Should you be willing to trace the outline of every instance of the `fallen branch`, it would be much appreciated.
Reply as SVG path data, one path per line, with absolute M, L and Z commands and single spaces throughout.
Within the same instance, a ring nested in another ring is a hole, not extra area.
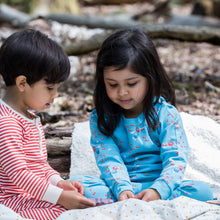
M 72 144 L 72 138 L 70 137 L 64 137 L 62 138 L 58 138 L 46 139 L 46 143 L 48 155 L 51 156 L 57 156 L 68 155 L 70 152 L 71 142 Z
M 73 14 L 61 13 L 53 13 L 43 17 L 46 18 L 44 19 L 56 21 L 60 23 L 65 23 L 65 24 L 81 26 L 87 26 L 88 28 L 92 28 L 113 29 L 111 30 L 122 28 L 133 27 L 141 25 L 146 25 L 161 26 L 165 25 L 182 26 L 193 26 L 194 28 L 201 27 L 219 28 L 220 27 L 220 23 L 219 19 L 214 19 L 213 17 L 212 21 L 211 21 L 206 18 L 201 16 L 191 15 L 184 16 L 182 15 L 170 15 L 168 20 L 164 23 L 160 24 L 156 23 L 147 23 L 139 21 L 136 20 L 138 15 L 129 15 L 131 14 L 123 15 L 101 16 L 74 15 Z
M 63 45 L 63 48 L 69 56 L 72 55 L 77 55 L 86 54 L 93 51 L 98 50 L 101 46 L 103 42 L 112 32 L 113 31 L 105 31 L 105 32 L 98 34 L 93 35 L 93 36 L 86 40 L 83 40 L 74 42 L 70 42 L 67 44 Z
M 115 17 L 111 19 L 107 18 L 99 17 L 79 16 L 75 16 L 71 14 L 52 14 L 45 17 L 46 19 L 50 19 L 55 20 L 61 23 L 64 23 L 81 26 L 84 25 L 90 28 L 93 27 L 97 27 L 107 29 L 111 29 L 111 31 L 105 31 L 102 33 L 94 35 L 91 39 L 74 42 L 64 42 L 65 45 L 62 45 L 64 49 L 68 55 L 76 55 L 85 54 L 99 49 L 102 43 L 107 36 L 112 33 L 112 29 L 126 28 L 131 27 L 140 27 L 148 34 L 153 38 L 160 38 L 175 39 L 183 41 L 206 42 L 217 45 L 220 45 L 220 29 L 218 28 L 187 26 L 181 25 L 159 24 L 146 24 L 133 21 L 130 17 L 126 20 L 116 20 Z M 0 4 L 0 20 L 4 17 L 5 22 L 7 20 L 14 24 L 19 25 L 26 25 L 31 20 L 30 16 L 24 13 L 19 12 L 16 10 L 2 4 Z
M 0 22 L 6 22 L 10 24 L 15 27 L 23 27 L 31 20 L 31 16 L 30 16 L 27 14 L 19 11 L 4 4 L 0 4 Z
M 48 138 L 61 137 L 59 138 L 67 137 L 71 137 L 72 135 L 73 128 L 72 127 L 68 127 L 54 128 L 50 130 L 49 130 L 47 126 L 46 130 L 48 131 L 45 131 L 45 137 Z
M 202 42 L 207 42 L 216 45 L 220 45 L 220 30 L 215 28 L 203 27 L 197 28 L 189 26 L 167 25 L 151 25 L 147 24 L 145 25 L 141 25 L 135 26 L 141 28 L 152 38 L 160 38 L 175 39 L 183 41 Z M 65 51 L 70 55 L 76 55 L 85 54 L 93 51 L 99 49 L 102 43 L 112 32 L 113 31 L 105 31 L 105 32 L 98 34 L 95 35 L 89 39 L 76 42 L 72 42 L 64 46 L 63 46 Z
M 83 0 L 83 2 L 82 0 L 83 4 L 88 5 L 101 5 L 99 4 L 108 5 L 114 5 L 127 4 L 132 3 L 143 2 L 145 1 L 146 3 L 146 0 Z M 148 2 L 153 2 L 149 0 L 148 0 Z
M 173 25 L 143 25 L 142 27 L 145 32 L 149 34 L 152 38 L 162 38 L 175 39 L 185 41 L 202 42 L 206 42 L 218 45 L 220 45 L 220 30 L 219 28 L 199 27 L 196 28 L 191 26 Z
M 85 26 L 89 28 L 95 28 L 112 29 L 116 29 L 129 27 L 139 25 L 144 23 L 141 22 L 137 22 L 133 20 L 132 21 L 132 16 L 127 15 L 126 18 L 122 19 L 115 15 L 115 16 L 108 17 L 110 16 L 92 16 L 80 15 L 80 16 L 64 13 L 53 13 L 44 17 L 45 19 L 52 20 L 62 23 L 73 25 L 81 26 Z

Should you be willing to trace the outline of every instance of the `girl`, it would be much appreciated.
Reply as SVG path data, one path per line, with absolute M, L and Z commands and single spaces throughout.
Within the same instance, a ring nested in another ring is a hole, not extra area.
M 175 94 L 170 81 L 161 63 L 156 50 L 152 42 L 146 34 L 139 29 L 129 29 L 117 31 L 105 40 L 99 53 L 97 58 L 96 73 L 96 86 L 94 95 L 95 109 L 92 113 L 90 119 L 91 135 L 91 144 L 93 148 L 97 164 L 102 174 L 102 178 L 77 177 L 86 186 L 85 195 L 90 197 L 112 198 L 114 201 L 135 198 L 150 201 L 160 199 L 172 199 L 179 196 L 185 196 L 204 201 L 209 200 L 213 198 L 211 189 L 208 185 L 202 182 L 188 180 L 183 182 L 184 172 L 186 167 L 189 148 L 180 116 L 175 107 Z
M 56 171 L 51 168 L 47 162 L 47 154 L 44 133 L 39 119 L 30 109 L 38 111 L 42 111 L 52 103 L 54 99 L 58 95 L 57 90 L 61 82 L 68 78 L 70 68 L 70 64 L 67 56 L 59 45 L 38 31 L 30 30 L 23 30 L 13 34 L 5 41 L 0 50 L 0 72 L 4 80 L 7 87 L 6 93 L 2 100 L 0 99 L 0 196 L 0 202 L 13 210 L 25 218 L 40 220 L 51 220 L 55 219 L 63 212 L 68 209 L 81 208 L 87 208 L 95 205 L 94 203 L 83 196 L 84 190 L 83 186 L 77 181 L 64 181 Z

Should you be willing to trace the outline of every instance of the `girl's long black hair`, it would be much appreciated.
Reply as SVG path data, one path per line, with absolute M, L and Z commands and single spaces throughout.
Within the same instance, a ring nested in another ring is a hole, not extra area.
M 166 101 L 170 102 L 171 104 L 175 105 L 175 92 L 168 76 L 160 61 L 157 51 L 150 38 L 140 29 L 126 29 L 124 30 L 119 30 L 108 37 L 104 42 L 97 56 L 95 81 L 96 79 L 96 85 L 94 95 L 94 101 L 98 119 L 98 127 L 101 132 L 108 136 L 112 135 L 119 122 L 123 110 L 121 107 L 110 100 L 106 92 L 104 81 L 104 70 L 106 67 L 113 66 L 120 70 L 128 68 L 135 73 L 143 76 L 147 78 L 149 87 L 144 102 L 144 112 L 147 122 L 151 129 L 155 130 L 158 125 L 158 117 L 153 105 L 157 103 L 160 96 L 164 97 Z

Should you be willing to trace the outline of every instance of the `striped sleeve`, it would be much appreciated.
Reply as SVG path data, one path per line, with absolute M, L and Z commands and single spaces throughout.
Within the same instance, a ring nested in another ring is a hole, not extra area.
M 0 156 L 1 154 L 0 160 L 1 166 L 4 171 L 10 179 L 17 187 L 22 189 L 33 196 L 33 197 L 37 199 L 42 200 L 50 184 L 48 181 L 42 178 L 38 175 L 32 169 L 28 168 L 26 158 L 25 152 L 23 148 L 23 143 L 22 141 L 23 137 L 23 133 L 22 128 L 14 118 L 10 118 L 10 120 L 6 117 L 0 119 Z M 31 147 L 30 145 L 27 147 Z

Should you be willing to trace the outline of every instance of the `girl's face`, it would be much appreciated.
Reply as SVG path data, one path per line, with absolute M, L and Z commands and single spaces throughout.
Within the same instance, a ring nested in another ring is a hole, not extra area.
M 125 117 L 129 118 L 133 118 L 138 116 L 139 115 L 140 115 L 143 110 L 143 101 L 147 93 L 148 89 L 148 83 L 147 78 L 141 75 L 131 72 L 129 68 L 127 68 L 120 70 L 114 70 L 117 68 L 113 66 L 104 69 L 104 81 L 106 89 L 107 94 L 110 99 L 124 109 L 124 113 Z

